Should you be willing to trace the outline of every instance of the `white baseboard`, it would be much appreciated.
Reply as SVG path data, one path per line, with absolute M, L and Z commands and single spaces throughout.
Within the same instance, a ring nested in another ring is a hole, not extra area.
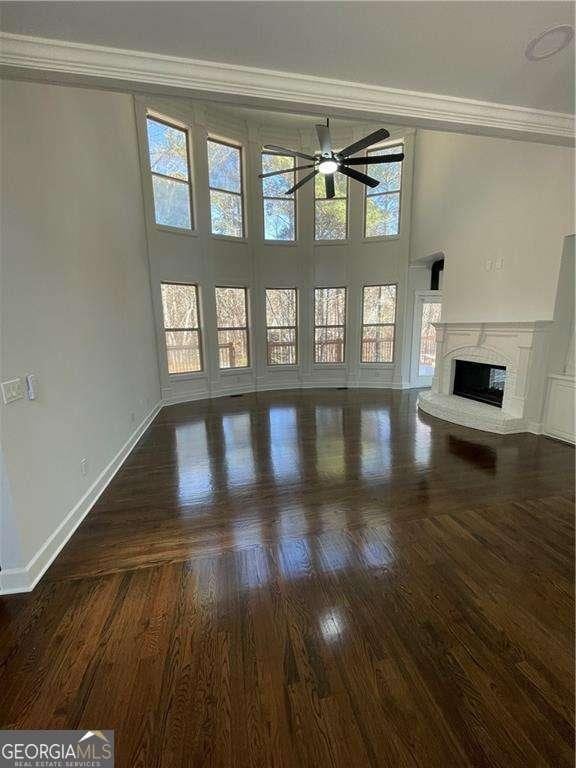
M 549 429 L 545 431 L 543 428 L 539 434 L 568 443 L 572 445 L 576 444 L 575 436 L 573 432 L 563 431 L 565 430 L 555 429 Z
M 162 407 L 201 400 L 208 399 L 213 396 L 207 391 L 196 392 L 195 390 L 191 392 L 185 392 L 163 397 L 161 404 Z
M 399 390 L 408 389 L 412 387 L 408 382 L 375 379 L 371 381 L 351 381 L 345 377 L 332 378 L 327 377 L 314 379 L 304 378 L 296 381 L 284 382 L 277 382 L 261 379 L 248 383 L 216 388 L 211 390 L 180 392 L 173 395 L 164 395 L 161 407 L 209 399 L 261 392 L 306 389 L 336 389 L 340 388 L 357 389 L 366 389 Z
M 132 434 L 100 474 L 92 485 L 24 568 L 14 569 L 7 569 L 0 571 L 0 595 L 29 592 L 33 589 L 89 512 L 127 458 L 137 442 L 161 409 L 162 403 L 157 403 Z

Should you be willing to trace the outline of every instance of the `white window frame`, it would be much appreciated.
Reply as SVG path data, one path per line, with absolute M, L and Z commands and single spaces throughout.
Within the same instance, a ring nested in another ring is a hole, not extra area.
M 208 143 L 215 143 L 230 147 L 238 151 L 240 160 L 239 164 L 240 172 L 240 193 L 229 190 L 210 186 L 210 170 L 209 163 L 207 160 L 208 180 L 208 198 L 210 217 L 210 231 L 211 237 L 220 240 L 235 242 L 246 242 L 247 238 L 247 231 L 245 189 L 245 153 L 243 144 L 235 141 L 210 134 L 207 138 L 206 149 L 206 156 L 208 159 Z M 210 195 L 212 190 L 232 195 L 239 196 L 241 201 L 242 223 L 242 236 L 237 236 L 226 234 L 220 234 L 212 232 L 212 209 Z M 219 286 L 222 287 L 235 287 L 233 286 Z
M 264 243 L 268 245 L 293 246 L 298 243 L 298 219 L 297 190 L 289 197 L 285 195 L 279 197 L 266 195 L 264 193 L 264 179 L 261 179 L 260 189 L 262 206 L 262 238 Z M 294 238 L 291 240 L 281 240 L 266 238 L 265 233 L 266 231 L 265 200 L 290 200 L 293 205 L 294 227 Z M 297 173 L 294 169 L 296 166 L 296 157 L 289 154 L 285 154 L 280 156 L 292 158 L 293 164 L 292 169 L 286 169 L 286 173 L 292 173 L 293 177 L 293 186 L 298 182 Z M 281 153 L 276 153 L 262 149 L 260 155 L 260 164 L 263 169 L 262 159 L 264 155 L 275 155 Z
M 216 350 L 218 370 L 220 374 L 231 374 L 239 371 L 244 372 L 251 369 L 252 365 L 251 335 L 250 296 L 250 292 L 249 287 L 245 285 L 224 284 L 214 285 L 214 305 L 216 324 Z M 219 327 L 218 320 L 216 294 L 217 289 L 240 289 L 244 291 L 245 301 L 245 308 L 246 326 L 224 327 Z M 220 358 L 218 336 L 219 331 L 239 331 L 237 330 L 246 331 L 246 342 L 247 364 L 244 366 L 237 366 L 226 368 L 220 367 Z
M 312 317 L 313 325 L 312 348 L 312 356 L 314 365 L 322 367 L 337 367 L 346 365 L 347 349 L 347 331 L 348 309 L 348 286 L 336 285 L 313 286 L 313 313 Z M 327 290 L 329 289 L 344 290 L 344 321 L 343 325 L 316 325 L 316 290 Z M 324 362 L 316 360 L 316 328 L 343 328 L 343 349 L 342 360 L 338 362 Z
M 201 305 L 200 288 L 199 283 L 170 280 L 162 280 L 159 286 L 166 285 L 177 285 L 195 288 L 196 304 L 198 323 L 198 328 L 180 328 L 166 327 L 162 297 L 161 294 L 161 301 L 163 328 L 163 333 L 166 368 L 170 379 L 181 379 L 192 378 L 205 375 L 205 360 Z M 166 334 L 170 332 L 189 331 L 194 330 L 198 332 L 200 366 L 200 370 L 175 373 L 170 373 L 168 366 L 168 347 L 166 341 Z
M 367 283 L 362 286 L 361 308 L 360 361 L 360 365 L 371 366 L 388 366 L 395 365 L 396 359 L 397 324 L 398 306 L 398 283 L 392 282 L 387 283 Z M 395 288 L 394 319 L 393 323 L 364 323 L 365 289 L 373 287 L 393 287 Z M 393 327 L 392 350 L 393 352 L 391 361 L 363 361 L 364 331 L 365 327 Z
M 426 387 L 431 386 L 433 377 L 421 376 L 419 373 L 419 363 L 421 339 L 422 312 L 424 303 L 437 303 L 442 304 L 443 295 L 441 290 L 427 290 L 415 290 L 414 298 L 412 336 L 411 357 L 411 385 L 418 387 Z
M 350 242 L 350 181 L 349 177 L 346 177 L 346 197 L 336 196 L 333 198 L 326 198 L 325 196 L 320 198 L 316 197 L 316 186 L 315 188 L 316 176 L 314 179 L 314 218 L 313 222 L 314 232 L 314 241 L 315 245 L 338 245 L 345 244 Z M 332 200 L 337 200 L 340 199 L 346 199 L 346 234 L 344 238 L 338 239 L 320 239 L 316 238 L 316 219 L 317 201 Z
M 192 151 L 191 130 L 189 126 L 176 119 L 164 115 L 150 109 L 146 109 L 144 123 L 144 135 L 146 151 L 146 164 L 150 179 L 150 190 L 152 209 L 152 215 L 155 226 L 158 230 L 187 235 L 197 235 L 195 215 L 195 203 L 193 179 L 193 170 Z M 188 180 L 170 176 L 152 171 L 150 157 L 150 149 L 148 135 L 148 119 L 149 119 L 185 133 L 186 139 L 187 158 Z M 156 219 L 156 209 L 153 185 L 153 176 L 170 179 L 188 185 L 191 227 L 179 227 L 158 223 Z
M 366 214 L 368 194 L 369 187 L 365 187 L 363 198 L 363 242 L 370 242 L 387 241 L 400 239 L 402 232 L 402 217 L 403 209 L 402 202 L 404 187 L 404 163 L 406 162 L 406 141 L 403 139 L 398 139 L 384 143 L 372 148 L 366 152 L 367 156 L 377 154 L 379 150 L 385 149 L 398 148 L 399 152 L 404 152 L 405 158 L 401 163 L 400 186 L 399 190 L 392 192 L 386 192 L 376 193 L 369 197 L 375 197 L 379 195 L 388 196 L 395 194 L 399 194 L 398 234 L 393 235 L 387 235 L 367 236 L 366 231 L 366 227 L 367 221 Z M 370 166 L 364 166 L 366 175 L 370 175 Z
M 291 286 L 284 286 L 282 287 L 271 287 L 265 288 L 264 299 L 265 319 L 266 341 L 266 352 L 267 366 L 274 369 L 281 368 L 293 368 L 298 367 L 300 359 L 299 340 L 299 292 L 297 287 Z M 295 292 L 295 325 L 291 326 L 269 326 L 267 318 L 267 292 L 275 290 L 290 290 Z M 295 330 L 295 363 L 271 363 L 268 338 L 268 330 Z

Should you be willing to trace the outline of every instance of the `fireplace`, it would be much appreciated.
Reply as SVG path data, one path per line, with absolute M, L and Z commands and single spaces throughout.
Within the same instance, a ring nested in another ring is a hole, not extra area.
M 453 394 L 462 397 L 474 400 L 501 408 L 502 406 L 506 376 L 506 367 L 492 364 L 460 360 L 456 359 L 453 389 Z
M 544 382 L 542 378 L 547 358 L 549 322 L 505 322 L 481 323 L 435 322 L 437 348 L 435 372 L 431 391 L 421 391 L 418 397 L 418 406 L 420 410 L 434 417 L 470 428 L 501 434 L 529 432 L 540 434 L 541 428 L 540 422 Z

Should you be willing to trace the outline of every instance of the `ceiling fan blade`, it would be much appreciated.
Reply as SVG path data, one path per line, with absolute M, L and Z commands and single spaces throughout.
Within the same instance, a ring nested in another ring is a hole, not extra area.
M 334 174 L 326 174 L 325 177 L 325 187 L 326 195 L 327 199 L 331 199 L 335 197 L 335 193 Z
M 281 147 L 274 145 L 264 145 L 264 150 L 270 150 L 277 154 L 287 155 L 291 155 L 303 158 L 308 160 L 315 161 L 316 159 L 314 156 L 307 154 L 302 153 L 298 151 Z
M 318 174 L 318 170 L 316 170 L 307 175 L 296 184 L 290 189 L 284 193 L 288 195 L 291 194 L 301 187 L 308 181 Z
M 342 162 L 346 165 L 362 165 L 386 163 L 401 162 L 404 158 L 404 153 L 396 153 L 398 154 L 379 155 L 375 155 L 367 157 L 351 158 L 344 158 Z
M 346 147 L 338 153 L 343 158 L 362 150 L 371 145 L 389 138 L 390 134 L 386 129 L 379 129 L 374 132 Z
M 305 169 L 313 168 L 315 164 L 307 164 L 309 165 L 296 166 L 291 168 L 259 174 L 258 177 L 262 179 L 263 178 L 289 173 Z
M 365 174 L 348 167 L 341 165 L 338 169 L 341 173 L 366 185 L 371 187 L 375 187 L 379 185 L 379 180 L 373 178 Z
M 328 126 L 320 125 L 316 125 L 316 131 L 317 133 L 321 151 L 323 155 L 332 155 L 332 147 L 331 140 L 330 131 Z

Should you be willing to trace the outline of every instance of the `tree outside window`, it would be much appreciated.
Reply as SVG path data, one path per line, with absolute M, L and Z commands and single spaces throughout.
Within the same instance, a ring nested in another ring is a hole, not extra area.
M 220 141 L 208 139 L 208 158 L 211 222 L 212 235 L 244 238 L 244 208 L 242 166 L 242 151 L 240 147 Z
M 269 153 L 262 153 L 262 172 L 267 173 L 276 171 L 287 170 L 284 173 L 262 179 L 263 208 L 264 218 L 264 239 L 270 241 L 293 242 L 296 238 L 295 211 L 295 192 L 290 195 L 284 194 L 295 185 L 294 157 Z

